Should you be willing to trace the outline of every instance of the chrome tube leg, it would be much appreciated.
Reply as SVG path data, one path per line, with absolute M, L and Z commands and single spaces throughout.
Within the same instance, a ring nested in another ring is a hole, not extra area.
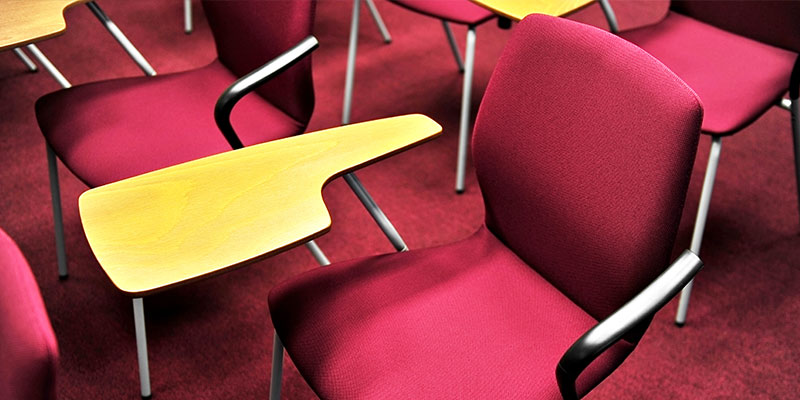
M 279 400 L 281 396 L 282 378 L 283 356 L 284 348 L 280 339 L 275 330 L 274 332 L 270 384 L 270 391 L 269 396 L 270 400 Z M 322 266 L 330 265 L 330 261 L 317 244 L 312 240 L 305 243 L 306 248 L 310 251 L 318 263 Z
M 467 155 L 467 148 L 469 139 L 470 123 L 469 124 L 472 81 L 474 68 L 475 48 L 476 35 L 474 26 L 470 26 L 467 31 L 466 50 L 465 70 L 463 82 L 461 110 L 459 130 L 459 137 L 455 187 L 456 193 L 463 193 L 465 188 L 465 179 Z
M 794 149 L 794 156 L 796 172 L 796 179 L 798 195 L 798 208 L 800 211 L 800 102 L 796 99 L 791 101 L 790 107 Z
M 192 5 L 191 0 L 184 0 L 184 11 L 185 33 L 189 34 L 193 31 L 192 10 Z
M 453 54 L 459 70 L 462 74 L 464 71 L 464 64 L 459 50 L 453 34 L 448 22 L 444 20 L 441 20 L 443 27 Z
M 409 249 L 395 228 L 379 207 L 354 173 L 349 173 L 344 176 L 345 180 L 375 221 L 397 251 L 406 251 Z
M 151 76 L 155 76 L 156 72 L 149 63 L 116 25 L 100 8 L 95 1 L 89 1 L 87 6 L 123 48 L 146 75 Z
M 600 5 L 603 12 L 605 16 L 611 32 L 615 34 L 619 33 L 619 29 L 617 19 L 614 11 L 610 4 L 609 0 L 599 0 Z
M 276 331 L 274 331 L 273 342 L 272 365 L 270 383 L 270 387 L 269 400 L 279 400 L 281 396 L 282 376 L 282 371 L 284 347 Z
M 23 62 L 28 69 L 29 71 L 34 72 L 38 71 L 38 67 L 37 66 L 24 52 L 21 48 L 14 48 L 13 51 L 16 56 Z
M 35 44 L 28 44 L 26 47 L 31 53 L 34 57 L 63 88 L 70 88 L 72 85 L 64 76 L 53 64 L 38 48 Z
M 51 146 L 46 143 L 46 154 L 47 158 L 50 187 L 54 224 L 54 229 L 59 279 L 66 279 L 68 275 L 67 261 L 63 225 L 63 218 L 60 195 L 60 189 L 56 156 Z M 43 53 L 34 44 L 30 44 L 26 47 L 37 60 L 63 88 L 67 88 L 72 87 L 70 83 Z
M 690 246 L 690 250 L 699 256 L 711 198 L 721 150 L 721 136 L 712 136 L 712 142 L 706 171 L 703 183 L 699 205 Z M 681 293 L 679 304 L 675 320 L 676 325 L 681 326 L 685 324 L 693 282 L 692 279 L 684 288 Z
M 374 0 L 365 0 L 365 2 L 371 15 L 379 30 L 382 36 L 385 43 L 391 43 L 392 39 L 384 22 L 373 1 Z
M 140 382 L 141 397 L 146 399 L 151 397 L 151 391 L 149 370 L 146 338 L 144 316 L 143 303 L 142 298 L 134 298 L 133 302 L 135 329 L 138 362 Z
M 357 51 L 360 7 L 360 0 L 353 0 L 353 5 L 351 21 L 351 27 L 349 39 L 345 83 L 342 120 L 342 124 L 346 125 L 350 123 L 352 99 L 354 80 L 356 55 Z
M 58 271 L 59 279 L 66 279 L 68 276 L 67 262 L 63 224 L 63 219 L 60 195 L 60 190 L 56 156 L 51 146 L 46 144 L 49 178 L 54 224 L 54 229 L 57 257 Z
M 325 266 L 330 265 L 330 261 L 313 239 L 305 243 L 306 248 L 309 250 L 315 259 L 321 266 Z

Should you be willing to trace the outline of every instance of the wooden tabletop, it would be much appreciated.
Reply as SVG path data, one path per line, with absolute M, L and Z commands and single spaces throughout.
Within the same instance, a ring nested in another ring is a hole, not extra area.
M 441 127 L 428 117 L 421 115 L 406 115 L 330 129 L 243 148 L 170 167 L 86 191 L 79 198 L 80 215 L 88 241 L 101 266 L 115 285 L 125 293 L 138 297 L 227 270 L 299 245 L 328 231 L 332 223 L 321 194 L 323 186 L 333 178 L 434 138 L 441 132 Z
M 65 31 L 66 25 L 63 15 L 65 9 L 76 4 L 87 2 L 89 0 L 0 0 L 0 50 L 17 47 L 57 35 Z
M 518 21 L 530 14 L 544 14 L 557 17 L 564 16 L 581 9 L 586 6 L 594 2 L 594 0 L 470 0 L 475 3 L 488 9 L 499 15 Z

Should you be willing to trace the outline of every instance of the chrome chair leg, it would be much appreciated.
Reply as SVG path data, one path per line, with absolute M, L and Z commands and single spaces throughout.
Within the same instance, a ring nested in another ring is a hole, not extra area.
M 134 298 L 133 303 L 137 354 L 140 382 L 141 397 L 148 400 L 152 394 L 151 390 L 148 359 L 146 338 L 144 317 L 143 302 L 142 298 Z
M 146 75 L 151 76 L 155 76 L 156 72 L 149 63 L 139 51 L 116 25 L 102 10 L 96 3 L 94 0 L 86 3 L 87 6 L 115 39 L 123 48 Z
M 474 68 L 475 48 L 476 35 L 474 26 L 470 26 L 467 31 L 466 50 L 465 70 L 463 82 L 461 110 L 460 118 L 458 152 L 457 159 L 455 193 L 463 193 L 465 188 L 465 178 L 470 126 L 470 109 L 472 82 Z
M 25 64 L 29 71 L 34 72 L 38 71 L 38 67 L 24 52 L 21 48 L 14 48 L 13 51 L 16 56 Z
M 192 10 L 192 5 L 191 0 L 184 0 L 184 13 L 185 33 L 188 34 L 192 33 L 193 29 Z
M 443 27 L 456 62 L 459 70 L 459 72 L 463 73 L 465 68 L 464 69 L 464 64 L 459 50 L 453 34 L 448 22 L 444 20 L 441 20 Z
M 374 0 L 365 0 L 365 2 L 371 15 L 379 30 L 382 36 L 385 43 L 391 43 L 392 39 L 384 22 L 373 1 Z
M 699 255 L 710 203 L 713 188 L 721 151 L 721 136 L 713 136 L 706 170 L 699 204 L 690 247 L 691 251 Z M 681 293 L 679 304 L 675 320 L 675 325 L 682 326 L 685 324 L 691 292 L 693 284 L 693 279 L 684 288 Z

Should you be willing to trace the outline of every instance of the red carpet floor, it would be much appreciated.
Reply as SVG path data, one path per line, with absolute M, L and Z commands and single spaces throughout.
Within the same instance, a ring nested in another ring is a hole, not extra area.
M 587 397 L 597 399 L 625 399 L 796 398 L 800 383 L 800 271 L 800 228 L 793 177 L 789 114 L 776 108 L 741 133 L 725 141 L 702 253 L 706 266 L 697 280 L 687 325 L 681 330 L 672 324 L 676 300 L 659 313 L 642 343 L 620 369 Z M 59 340 L 61 358 L 57 395 L 63 399 L 96 399 L 139 398 L 131 302 L 111 285 L 88 249 L 77 214 L 77 196 L 87 188 L 63 168 L 60 172 L 71 278 L 64 283 L 57 280 L 44 143 L 33 116 L 36 98 L 59 87 L 45 72 L 29 73 L 10 51 L 0 53 L 0 193 L 0 225 L 16 239 L 32 265 Z M 482 222 L 483 210 L 473 171 L 468 169 L 467 192 L 459 197 L 452 192 L 461 81 L 439 23 L 380 0 L 376 1 L 395 40 L 391 45 L 383 44 L 372 21 L 363 13 L 355 89 L 354 121 L 414 112 L 426 113 L 444 125 L 443 137 L 364 170 L 359 175 L 413 249 L 448 242 L 470 235 Z M 302 247 L 268 260 L 227 274 L 144 299 L 154 396 L 161 399 L 267 398 L 272 332 L 266 300 L 270 286 L 316 265 Z M 196 33 L 183 34 L 181 2 L 177 0 L 101 1 L 101 5 L 161 74 L 204 65 L 214 58 L 213 43 L 198 2 L 194 14 Z M 68 32 L 39 45 L 74 84 L 141 74 L 84 6 L 67 11 Z M 333 127 L 340 121 L 350 7 L 350 0 L 321 0 L 317 11 L 316 32 L 322 46 L 313 54 L 317 105 L 310 129 Z M 392 250 L 343 182 L 335 181 L 323 191 L 333 216 L 333 230 L 318 242 L 333 261 Z M 509 33 L 489 23 L 479 27 L 473 111 Z M 702 139 L 675 253 L 687 248 L 709 146 L 708 137 Z M 623 27 L 657 19 L 666 3 L 617 1 Z M 284 381 L 284 398 L 315 398 L 288 360 Z M 572 18 L 603 25 L 598 8 L 593 6 Z M 463 47 L 465 28 L 455 27 L 456 36 Z

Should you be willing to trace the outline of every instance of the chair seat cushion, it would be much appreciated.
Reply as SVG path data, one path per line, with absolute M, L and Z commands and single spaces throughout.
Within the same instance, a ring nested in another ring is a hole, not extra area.
M 660 23 L 621 33 L 620 36 L 643 48 L 662 62 L 686 82 L 698 95 L 703 103 L 705 112 L 702 130 L 707 133 L 718 135 L 727 135 L 737 132 L 752 122 L 777 102 L 788 89 L 790 76 L 797 54 L 734 34 L 671 11 Z
M 573 342 L 597 322 L 524 263 L 484 227 L 468 239 L 441 247 L 366 258 L 316 269 L 275 287 L 268 298 L 275 327 L 295 365 L 316 393 L 323 399 L 402 398 L 422 399 L 519 398 L 560 399 L 555 376 L 556 363 Z M 620 342 L 594 363 L 579 381 L 579 386 L 584 393 L 617 366 L 633 348 L 626 342 Z
M 0 393 L 4 399 L 56 399 L 55 384 L 59 357 L 56 338 L 50 323 L 38 286 L 26 260 L 20 250 L 8 235 L 0 228 Z
M 152 77 L 136 77 L 86 84 L 48 94 L 36 102 L 36 114 L 41 129 L 48 142 L 67 167 L 89 186 L 97 186 L 125 178 L 231 149 L 214 122 L 213 112 L 217 99 L 226 88 L 236 80 L 235 76 L 216 60 L 205 67 L 189 71 Z M 232 124 L 245 145 L 287 137 L 301 132 L 304 127 L 256 94 L 249 94 L 237 104 L 232 114 Z
M 438 0 L 434 1 L 426 0 L 390 0 L 392 2 L 414 11 L 433 17 L 456 23 L 470 25 L 476 25 L 484 22 L 494 17 L 493 13 L 487 9 L 472 3 L 468 0 Z

